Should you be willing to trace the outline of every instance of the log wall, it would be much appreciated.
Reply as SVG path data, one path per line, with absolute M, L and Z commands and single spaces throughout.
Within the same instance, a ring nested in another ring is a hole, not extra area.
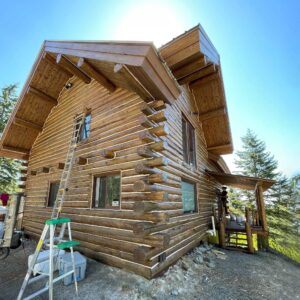
M 47 207 L 50 182 L 59 181 L 62 171 L 61 167 L 65 160 L 72 132 L 74 116 L 87 110 L 91 111 L 91 133 L 88 139 L 80 143 L 76 150 L 75 156 L 86 160 L 86 164 L 74 164 L 61 217 L 71 217 L 74 238 L 81 241 L 79 250 L 89 256 L 109 264 L 135 272 L 149 278 L 158 274 L 205 238 L 205 233 L 209 226 L 216 183 L 204 173 L 205 168 L 215 169 L 209 161 L 201 125 L 192 114 L 194 102 L 188 88 L 184 87 L 178 100 L 171 106 L 160 101 L 145 103 L 139 96 L 124 89 L 117 89 L 114 93 L 110 94 L 96 82 L 85 84 L 78 79 L 72 78 L 73 87 L 62 91 L 58 100 L 58 105 L 52 109 L 41 132 L 33 145 L 30 155 L 26 185 L 26 200 L 23 224 L 24 230 L 34 238 L 39 236 L 45 220 L 50 217 L 51 209 Z M 121 175 L 121 200 L 120 209 L 91 209 L 93 184 L 93 176 L 118 171 Z M 187 166 L 183 161 L 181 122 L 182 112 L 196 129 L 197 168 Z M 181 177 L 197 183 L 197 193 L 198 213 L 184 214 L 182 210 L 181 193 Z

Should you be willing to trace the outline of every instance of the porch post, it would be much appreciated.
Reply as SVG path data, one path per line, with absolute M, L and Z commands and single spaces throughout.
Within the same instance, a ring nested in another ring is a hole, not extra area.
M 262 235 L 257 234 L 257 238 L 258 246 L 259 250 L 264 250 L 269 247 L 268 246 L 268 230 L 266 216 L 265 205 L 264 201 L 262 183 L 258 182 L 255 189 L 256 193 L 256 197 L 259 213 L 262 229 Z

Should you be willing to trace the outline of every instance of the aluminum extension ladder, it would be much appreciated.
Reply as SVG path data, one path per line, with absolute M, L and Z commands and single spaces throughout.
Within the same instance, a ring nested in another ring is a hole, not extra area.
M 81 244 L 77 241 L 72 240 L 71 231 L 70 218 L 58 218 L 56 219 L 51 219 L 46 221 L 41 237 L 38 243 L 32 259 L 30 262 L 28 269 L 21 288 L 18 295 L 17 300 L 27 300 L 32 299 L 37 296 L 49 290 L 49 300 L 53 300 L 53 284 L 59 281 L 68 276 L 72 276 L 73 274 L 76 293 L 78 296 L 78 289 L 77 285 L 75 263 L 74 256 L 73 247 Z M 70 249 L 71 253 L 72 265 L 72 270 L 62 275 L 55 278 L 53 277 L 54 269 L 54 265 L 58 264 L 59 251 L 63 249 Z M 49 273 L 37 272 L 41 274 L 36 277 L 30 278 L 34 271 L 34 267 L 38 259 L 38 256 L 43 245 L 49 246 Z M 23 297 L 25 291 L 28 285 L 38 281 L 48 277 L 48 281 L 45 286 L 45 287 L 39 290 L 24 298 Z M 68 227 L 68 231 L 69 241 L 63 241 L 64 234 L 66 227 Z M 57 225 L 61 224 L 61 227 L 59 235 L 56 239 L 55 235 L 55 230 Z M 45 239 L 48 233 L 50 230 L 50 240 Z M 53 250 L 57 249 L 55 254 Z
M 46 221 L 45 226 L 31 262 L 19 293 L 17 300 L 21 300 L 28 284 L 32 283 L 49 276 L 49 283 L 44 288 L 23 299 L 29 300 L 46 291 L 49 290 L 49 300 L 53 300 L 53 284 L 67 276 L 74 273 L 74 280 L 76 289 L 76 293 L 78 292 L 76 279 L 75 262 L 74 263 L 73 247 L 80 243 L 72 240 L 71 235 L 70 219 L 67 218 L 59 219 L 59 217 L 63 204 L 74 160 L 74 154 L 84 121 L 84 114 L 80 114 L 75 117 L 75 119 L 72 136 L 69 146 L 66 160 L 62 174 L 58 192 L 55 201 L 52 212 L 51 219 Z M 60 249 L 70 248 L 74 270 L 67 273 L 54 279 L 53 278 L 53 262 L 54 258 L 53 251 L 55 248 Z M 49 256 L 49 274 L 43 274 L 34 278 L 30 278 L 33 272 L 34 266 L 35 265 L 40 251 L 43 245 L 50 247 Z M 62 240 L 66 226 L 68 226 L 69 241 L 65 242 Z M 57 224 L 62 224 L 59 236 L 55 239 L 55 232 Z M 45 238 L 49 235 L 49 239 Z
M 82 126 L 84 122 L 84 115 L 80 115 L 75 118 L 75 120 L 74 127 L 72 137 L 70 142 L 66 160 L 62 174 L 58 191 L 52 212 L 51 219 L 55 219 L 59 217 L 62 207 L 69 180 L 72 168 L 74 161 L 74 155 L 78 140 L 78 139 L 80 135 Z

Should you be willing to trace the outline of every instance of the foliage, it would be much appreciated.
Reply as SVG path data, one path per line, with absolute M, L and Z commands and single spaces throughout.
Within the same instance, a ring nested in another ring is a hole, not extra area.
M 20 168 L 20 162 L 11 159 L 0 157 L 0 192 L 3 191 L 11 193 L 16 191 L 17 185 L 17 178 L 18 172 Z M 5 126 L 16 103 L 17 99 L 16 94 L 16 90 L 17 86 L 15 85 L 9 85 L 3 88 L 0 95 L 0 135 L 2 135 Z
M 242 139 L 243 145 L 241 150 L 236 152 L 237 156 L 235 163 L 239 171 L 242 175 L 272 179 L 277 181 L 265 194 L 267 218 L 270 234 L 270 246 L 295 260 L 299 261 L 300 255 L 300 220 L 299 216 L 300 208 L 300 174 L 290 179 L 279 172 L 277 168 L 278 166 L 277 162 L 271 154 L 267 151 L 265 143 L 258 138 L 257 135 L 249 129 L 246 134 Z M 229 194 L 229 200 L 232 207 L 230 211 L 237 212 L 243 212 L 245 207 L 255 207 L 255 196 L 252 191 L 230 190 Z

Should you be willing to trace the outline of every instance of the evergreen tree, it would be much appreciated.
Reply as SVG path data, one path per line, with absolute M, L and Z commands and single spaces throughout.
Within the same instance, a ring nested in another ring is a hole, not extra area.
M 242 150 L 236 152 L 237 158 L 239 158 L 235 160 L 235 163 L 242 175 L 272 179 L 274 179 L 278 175 L 276 171 L 278 164 L 272 155 L 266 150 L 266 146 L 264 142 L 258 139 L 257 135 L 252 131 L 248 128 L 246 135 L 241 138 L 243 143 Z
M 242 150 L 237 152 L 237 157 L 235 163 L 242 175 L 271 179 L 277 181 L 268 191 L 264 193 L 265 197 L 267 217 L 270 234 L 270 246 L 296 260 L 300 261 L 299 213 L 300 208 L 297 204 L 299 205 L 300 185 L 300 175 L 291 180 L 277 171 L 277 162 L 271 154 L 267 151 L 265 143 L 258 138 L 257 135 L 249 129 L 246 134 L 242 139 L 243 143 Z M 246 206 L 255 206 L 255 196 L 253 192 L 249 191 L 240 191 L 231 198 L 232 192 L 230 195 L 232 204 L 236 207 L 242 204 Z M 241 203 L 237 203 L 239 197 Z
M 20 168 L 20 162 L 5 158 L 1 157 L 0 160 L 0 192 L 13 192 L 16 190 L 17 182 L 17 175 Z M 16 94 L 16 90 L 17 86 L 15 85 L 10 85 L 3 88 L 0 95 L 0 138 L 2 134 L 5 126 L 16 103 L 17 99 Z

